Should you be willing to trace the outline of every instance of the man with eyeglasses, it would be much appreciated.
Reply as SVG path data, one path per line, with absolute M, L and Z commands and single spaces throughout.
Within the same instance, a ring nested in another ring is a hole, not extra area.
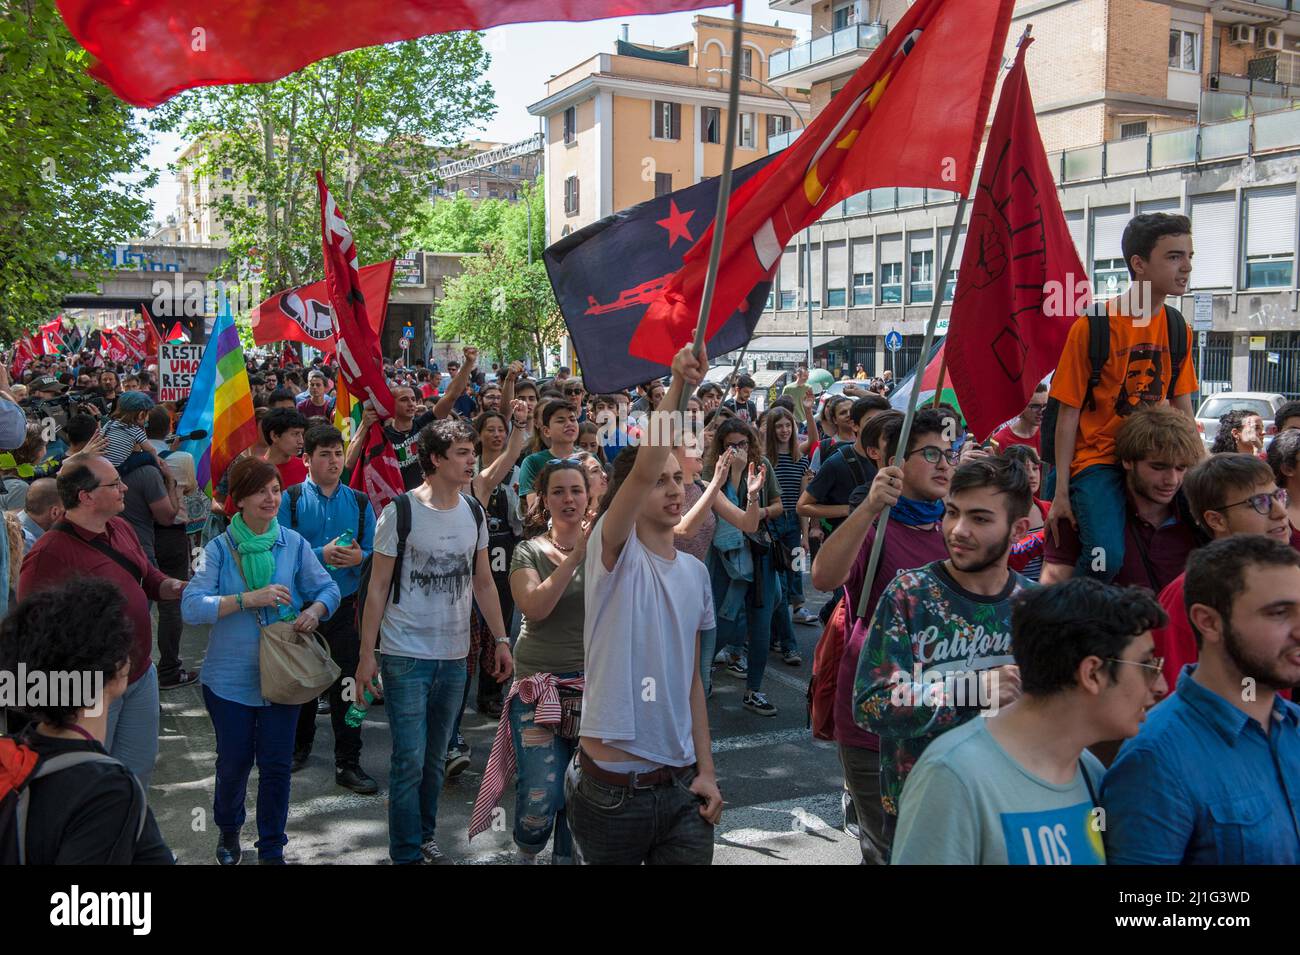
M 886 864 L 892 835 L 892 818 L 887 822 L 882 795 L 880 736 L 857 722 L 854 704 L 854 684 L 860 656 L 882 593 L 900 572 L 922 567 L 948 557 L 942 528 L 943 500 L 950 486 L 957 456 L 946 433 L 951 419 L 932 408 L 916 412 L 903 466 L 883 466 L 872 481 L 867 499 L 843 521 L 823 543 L 812 565 L 812 584 L 816 589 L 829 592 L 846 586 L 848 615 L 843 650 L 834 667 L 834 732 L 850 797 L 859 825 L 862 856 L 867 864 Z M 877 570 L 866 598 L 866 611 L 862 619 L 856 619 L 879 514 L 887 504 L 892 510 Z M 903 415 L 890 416 L 880 435 L 878 446 L 892 462 L 901 438 Z
M 1241 534 L 1259 534 L 1287 544 L 1290 539 L 1287 492 L 1277 487 L 1272 469 L 1264 462 L 1249 454 L 1225 453 L 1211 456 L 1187 473 L 1183 485 L 1191 514 L 1215 541 Z M 1180 574 L 1160 592 L 1158 600 L 1168 616 L 1168 623 L 1153 633 L 1158 653 L 1163 657 L 1165 678 L 1172 690 L 1184 665 L 1196 663 L 1198 656 L 1197 643 L 1184 604 L 1185 574 Z
M 158 752 L 159 692 L 157 673 L 152 660 L 153 635 L 149 600 L 180 600 L 186 582 L 167 577 L 147 559 L 134 530 L 122 517 L 126 488 L 113 465 L 101 456 L 78 456 L 67 460 L 57 476 L 57 487 L 65 512 L 64 519 L 54 525 L 36 543 L 24 559 L 18 583 L 18 599 L 78 576 L 100 577 L 110 581 L 126 600 L 126 612 L 134 632 L 127 691 L 109 706 L 105 749 L 133 772 L 147 790 Z
M 1119 589 L 1083 577 L 1051 588 L 1031 588 L 1016 598 L 1011 619 L 1013 651 L 1024 695 L 987 719 L 973 719 L 945 733 L 925 750 L 903 790 L 892 864 L 961 865 L 1102 865 L 1107 862 L 1102 835 L 1106 827 L 1096 804 L 1105 768 L 1086 748 L 1101 740 L 1137 735 L 1147 712 L 1166 691 L 1151 632 L 1165 616 L 1150 595 L 1136 589 Z
M 1020 416 L 993 434 L 991 439 L 997 451 L 1001 451 L 1013 445 L 1025 445 L 1031 447 L 1036 453 L 1041 455 L 1040 430 L 1048 400 L 1048 386 L 1044 383 L 1040 383 Z
M 1126 742 L 1102 783 L 1101 798 L 1106 815 L 1107 861 L 1123 865 L 1253 864 L 1294 865 L 1300 862 L 1300 709 L 1278 693 L 1300 683 L 1300 554 L 1286 544 L 1264 535 L 1242 534 L 1213 542 L 1191 555 L 1184 583 L 1184 604 L 1200 649 L 1199 662 L 1183 668 L 1174 694 L 1153 709 L 1139 734 Z
M 1188 554 L 1207 539 L 1194 519 L 1181 488 L 1186 471 L 1204 458 L 1204 446 L 1192 420 L 1171 406 L 1154 406 L 1138 410 L 1125 419 L 1115 437 L 1115 454 L 1124 473 L 1125 497 L 1112 503 L 1123 510 L 1121 517 L 1123 532 L 1122 564 L 1118 569 L 1107 565 L 1114 557 L 1114 549 L 1098 545 L 1083 554 L 1080 539 L 1089 540 L 1085 523 L 1078 531 L 1068 522 L 1060 522 L 1055 535 L 1049 525 L 1045 532 L 1042 584 L 1058 583 L 1078 574 L 1079 565 L 1087 566 L 1090 576 L 1112 578 L 1117 585 L 1145 587 L 1158 594 L 1184 569 Z

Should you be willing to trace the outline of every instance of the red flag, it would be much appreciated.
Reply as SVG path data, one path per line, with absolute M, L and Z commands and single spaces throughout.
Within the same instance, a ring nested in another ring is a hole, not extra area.
M 50 355 L 57 354 L 64 350 L 65 344 L 62 331 L 63 317 L 62 314 L 39 328 L 43 354 Z
M 329 294 L 341 374 L 350 393 L 362 400 L 368 400 L 381 419 L 392 417 L 394 408 L 392 396 L 385 379 L 378 337 L 366 321 L 366 304 L 357 267 L 357 254 L 353 236 L 326 186 L 322 173 L 318 170 L 317 179 L 321 205 L 322 235 L 326 282 Z
M 716 5 L 718 0 L 497 0 L 469 3 L 452 0 L 340 0 L 327 4 L 314 0 L 88 0 L 59 0 L 59 9 L 71 34 L 98 61 L 89 71 L 125 101 L 141 107 L 154 107 L 178 92 L 195 86 L 258 83 L 276 80 L 312 62 L 344 51 L 446 32 L 484 29 L 505 24 L 553 20 L 579 21 L 699 9 Z
M 176 341 L 187 342 L 189 339 L 180 322 L 177 322 L 169 333 L 166 341 Z
M 254 342 L 260 346 L 286 340 L 305 342 L 328 355 L 335 351 L 335 339 L 328 290 L 325 279 L 311 284 L 287 289 L 277 293 L 260 304 L 251 317 Z M 359 273 L 362 292 L 365 298 L 368 323 L 378 339 L 383 326 L 392 278 L 394 259 L 360 268 Z
M 145 305 L 141 304 L 140 313 L 143 323 L 145 338 L 145 349 L 149 355 L 156 359 L 161 341 L 153 321 Z
M 127 351 L 120 337 L 120 330 L 105 329 L 101 334 L 101 349 L 105 349 L 111 361 L 120 362 L 127 360 Z
M 138 362 L 142 360 L 146 353 L 146 336 L 144 331 L 131 329 L 124 325 L 118 329 L 118 338 L 124 348 L 129 361 Z
M 15 381 L 19 379 L 27 365 L 42 353 L 41 348 L 41 336 L 37 333 L 18 342 L 15 347 L 12 366 L 12 377 Z
M 404 492 L 404 482 L 395 451 L 386 437 L 382 427 L 377 426 L 368 429 L 367 444 L 361 459 L 353 471 L 350 482 L 352 488 L 368 496 L 377 514 L 392 500 Z
M 731 197 L 715 295 L 706 327 L 706 340 L 713 336 L 759 283 L 774 274 L 788 240 L 845 198 L 878 186 L 925 187 L 964 192 L 970 187 L 1012 12 L 1013 0 L 917 0 L 830 104 L 780 156 L 741 185 Z M 631 341 L 630 354 L 667 366 L 677 350 L 694 339 L 713 232 L 711 225 L 686 255 L 681 266 L 652 301 Z
M 950 373 L 972 432 L 983 437 L 1023 410 L 1039 381 L 1056 367 L 1071 325 L 1088 304 L 1088 277 L 1072 241 L 1040 137 L 1024 64 L 1026 39 L 1003 86 L 972 207 L 966 245 L 958 275 L 947 340 Z

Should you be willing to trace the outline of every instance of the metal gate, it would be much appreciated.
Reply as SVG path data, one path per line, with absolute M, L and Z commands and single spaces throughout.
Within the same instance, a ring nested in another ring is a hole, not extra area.
M 1250 352 L 1249 386 L 1251 391 L 1274 392 L 1285 395 L 1290 399 L 1300 399 L 1300 332 L 1291 331 L 1287 332 L 1273 332 L 1267 335 L 1266 350 Z
M 920 359 L 924 341 L 924 335 L 905 335 L 900 351 L 886 354 L 886 368 L 892 368 L 894 381 L 900 381 L 915 368 Z
M 851 374 L 856 373 L 857 364 L 862 364 L 866 373 L 870 376 L 874 376 L 878 374 L 876 367 L 876 336 L 851 336 L 846 339 L 849 353 L 848 363 Z
M 1208 332 L 1203 378 L 1200 382 L 1200 395 L 1204 397 L 1223 391 L 1232 390 L 1232 332 Z M 1201 376 L 1199 333 L 1193 333 L 1193 346 L 1191 355 L 1192 367 Z

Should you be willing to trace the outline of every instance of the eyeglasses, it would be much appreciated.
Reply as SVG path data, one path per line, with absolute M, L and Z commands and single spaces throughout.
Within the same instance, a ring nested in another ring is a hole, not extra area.
M 747 439 L 736 442 L 724 444 L 724 449 L 728 449 L 732 448 L 739 449 L 745 449 L 749 447 L 749 442 Z
M 1223 511 L 1238 506 L 1248 504 L 1258 514 L 1262 516 L 1269 516 L 1274 500 L 1284 508 L 1287 506 L 1289 499 L 1287 491 L 1283 489 L 1278 489 L 1274 492 L 1256 494 L 1242 501 L 1216 508 L 1214 510 Z
M 1046 407 L 1046 403 L 1031 403 L 1027 406 L 1027 410 L 1039 413 L 1045 412 Z
M 937 464 L 942 456 L 950 465 L 956 464 L 960 456 L 960 450 L 943 449 L 931 445 L 915 449 L 904 455 L 904 460 L 914 454 L 920 453 L 926 462 L 932 464 Z
M 1116 658 L 1104 658 L 1108 662 L 1112 662 L 1137 666 L 1142 668 L 1146 671 L 1144 675 L 1149 686 L 1154 685 L 1163 671 L 1164 657 L 1153 657 L 1150 662 L 1133 661 Z
M 576 387 L 572 388 L 565 388 L 563 392 L 566 395 L 580 395 L 584 393 L 584 389 L 581 387 Z
M 112 482 L 97 484 L 93 490 L 95 490 L 106 487 L 111 487 L 123 490 L 127 489 L 125 483 L 120 478 Z

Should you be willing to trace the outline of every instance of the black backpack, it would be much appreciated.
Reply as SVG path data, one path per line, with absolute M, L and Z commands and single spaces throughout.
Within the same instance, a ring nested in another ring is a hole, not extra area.
M 357 529 L 355 539 L 359 544 L 363 538 L 367 501 L 352 487 L 345 488 L 351 493 L 358 508 L 358 514 Z M 291 528 L 296 530 L 298 526 L 298 505 L 303 492 L 303 484 L 298 484 L 290 487 L 287 492 L 289 499 Z M 399 548 L 404 542 L 404 538 L 399 543 Z M 407 526 L 409 532 L 409 515 Z
M 407 540 L 412 526 L 412 505 L 409 491 L 394 499 L 397 521 L 397 531 L 396 551 L 390 588 L 389 602 L 395 605 L 400 603 L 400 580 Z M 356 627 L 361 630 L 366 600 L 368 595 L 373 559 L 373 552 L 362 561 L 360 579 L 356 596 Z M 478 538 L 486 521 L 484 509 L 476 498 L 462 492 L 461 497 L 465 499 L 474 515 L 476 524 L 475 547 L 470 556 L 470 565 L 472 574 Z
M 1100 382 L 1109 357 L 1109 323 L 1108 302 L 1093 303 L 1085 314 L 1089 322 L 1089 335 L 1088 350 L 1090 373 L 1083 404 L 1088 411 L 1097 409 L 1093 391 Z M 1187 354 L 1188 329 L 1185 318 L 1178 309 L 1165 304 L 1170 348 L 1171 374 L 1167 397 L 1171 400 Z M 1049 397 L 1040 428 L 1041 459 L 1046 467 L 1055 466 L 1055 431 L 1060 403 L 1055 397 Z

